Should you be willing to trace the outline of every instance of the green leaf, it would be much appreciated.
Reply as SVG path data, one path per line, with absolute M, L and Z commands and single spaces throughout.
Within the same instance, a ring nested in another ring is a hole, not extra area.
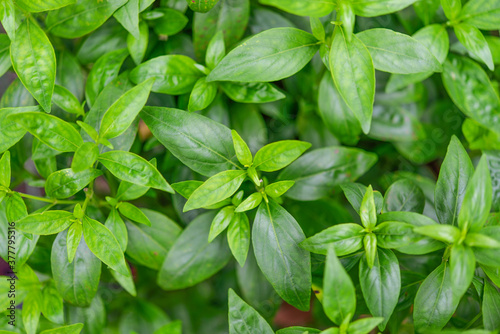
M 421 236 L 413 232 L 413 226 L 409 224 L 402 222 L 390 221 L 386 221 L 376 226 L 373 231 L 377 237 L 377 246 L 388 249 L 404 247 L 417 242 L 423 238 Z
M 128 56 L 128 52 L 127 49 L 119 49 L 107 53 L 101 56 L 94 64 L 87 78 L 85 88 L 85 94 L 87 103 L 91 106 L 93 106 L 98 96 L 103 90 L 108 85 L 116 78 L 117 78 L 121 67 L 123 63 Z
M 319 44 L 314 36 L 304 31 L 293 28 L 275 28 L 260 33 L 252 37 L 228 53 L 207 77 L 207 81 L 228 81 L 251 82 L 262 82 L 277 81 L 289 77 L 301 70 L 311 59 L 319 48 Z
M 22 309 L 22 316 L 23 324 L 27 334 L 35 334 L 37 330 L 38 325 L 41 311 L 42 296 L 40 290 L 31 290 L 24 299 Z
M 480 65 L 469 59 L 462 57 L 454 56 L 450 55 L 444 64 L 444 69 L 442 79 L 447 92 L 457 107 L 467 116 L 473 119 L 490 130 L 500 133 L 500 120 L 493 111 L 500 109 L 500 100 L 487 75 Z
M 30 19 L 26 19 L 19 27 L 16 31 L 16 36 L 11 45 L 11 59 L 13 67 L 15 71 L 25 87 L 40 104 L 45 111 L 50 113 L 51 109 L 51 101 L 54 89 L 55 82 L 56 62 L 54 50 L 49 40 L 43 31 L 36 22 Z
M 168 192 L 173 193 L 173 189 L 171 187 L 158 170 L 149 162 L 143 158 L 133 153 L 122 151 L 110 151 L 100 155 L 98 159 L 113 175 L 122 180 L 138 185 L 150 187 Z
M 362 43 L 366 46 L 372 57 L 374 66 L 378 70 L 393 73 L 405 74 L 425 72 L 429 71 L 436 72 L 441 72 L 442 68 L 440 63 L 428 49 L 416 40 L 407 35 L 401 34 L 388 29 L 377 28 L 366 30 L 356 35 Z
M 130 295 L 135 297 L 137 294 L 136 287 L 135 289 L 134 279 L 130 267 L 129 270 L 129 275 L 125 276 L 113 270 L 109 270 L 115 280 L 127 291 Z
M 319 87 L 318 98 L 318 112 L 327 128 L 342 142 L 351 145 L 356 144 L 359 139 L 359 135 L 361 132 L 360 124 L 356 117 L 349 107 L 346 104 L 335 86 L 332 76 L 328 71 L 323 76 Z
M 83 171 L 92 167 L 96 161 L 99 155 L 99 149 L 97 144 L 89 142 L 84 142 L 76 151 L 71 164 L 71 168 L 74 173 L 78 173 Z
M 435 203 L 436 213 L 439 219 L 442 224 L 457 225 L 458 217 L 465 193 L 466 187 L 474 171 L 472 163 L 467 153 L 457 137 L 453 136 L 451 140 L 444 160 L 441 166 L 438 179 L 436 184 L 434 197 Z
M 139 35 L 136 37 L 130 33 L 127 37 L 127 45 L 128 51 L 133 60 L 136 65 L 140 65 L 146 53 L 148 45 L 149 37 L 149 29 L 148 25 L 144 22 L 139 22 Z
M 256 192 L 247 197 L 244 201 L 239 204 L 236 209 L 235 212 L 243 212 L 251 210 L 259 206 L 262 201 L 263 198 L 261 193 L 260 192 Z
M 284 328 L 278 330 L 275 334 L 304 334 L 305 332 L 311 334 L 321 333 L 322 331 L 318 329 L 311 328 L 298 326 L 294 326 L 290 327 Z
M 333 247 L 329 247 L 327 253 L 323 283 L 323 299 L 322 303 L 325 314 L 336 324 L 338 325 L 342 324 L 345 320 L 349 321 L 355 313 L 356 307 L 356 295 L 354 286 L 348 274 L 337 257 Z
M 349 326 L 347 332 L 349 334 L 367 334 L 372 332 L 376 326 L 384 322 L 385 319 L 380 317 L 374 317 L 372 318 L 365 318 L 359 319 L 349 324 Z M 330 333 L 333 334 L 335 333 Z
M 43 300 L 41 304 L 41 310 L 45 318 L 46 318 L 52 322 L 59 324 L 63 324 L 64 322 L 63 300 L 61 296 L 58 292 L 53 283 L 50 283 L 43 288 L 42 292 Z
M 67 235 L 67 231 L 60 232 L 52 245 L 51 262 L 52 273 L 57 289 L 63 298 L 65 300 L 76 306 L 89 306 L 97 292 L 101 271 L 101 263 L 88 248 L 85 240 L 81 238 L 73 261 L 69 263 L 66 249 L 67 245 L 66 241 Z
M 117 272 L 125 276 L 129 276 L 130 273 L 120 246 L 118 242 L 111 232 L 102 224 L 95 220 L 85 216 L 83 220 L 83 234 L 89 248 L 100 260 Z
M 189 224 L 176 241 L 169 252 L 158 274 L 158 283 L 164 290 L 175 290 L 190 287 L 212 276 L 226 265 L 230 258 L 230 253 L 225 238 L 219 237 L 210 243 L 208 241 L 208 236 L 210 227 L 214 214 L 210 212 L 198 216 Z
M 187 199 L 192 195 L 192 193 L 204 183 L 203 181 L 191 180 L 187 180 L 189 181 L 184 181 L 172 184 L 173 189 L 182 196 Z
M 471 246 L 469 247 L 488 248 L 500 248 L 500 242 L 490 237 L 480 233 L 468 233 L 465 240 L 466 245 Z
M 499 17 L 500 9 L 500 5 L 498 1 L 482 0 L 479 0 L 471 2 L 467 2 L 460 13 L 459 19 L 480 29 L 485 30 L 496 30 L 500 28 L 500 21 Z
M 45 190 L 48 196 L 57 199 L 63 199 L 74 195 L 81 190 L 96 178 L 103 173 L 99 170 L 90 168 L 77 173 L 73 172 L 72 168 L 66 168 L 52 173 L 47 179 L 45 186 Z
M 441 4 L 446 16 L 449 20 L 452 20 L 456 18 L 460 13 L 462 9 L 462 5 L 461 0 L 441 0 Z
M 187 0 L 190 9 L 196 12 L 205 13 L 209 11 L 216 5 L 219 0 Z
M 221 124 L 200 115 L 172 108 L 145 107 L 141 113 L 142 118 L 153 134 L 166 148 L 184 164 L 195 171 L 205 176 L 211 176 L 223 171 L 237 167 L 235 154 L 230 130 Z M 212 135 L 217 133 L 217 138 Z
M 9 39 L 8 35 L 4 34 L 0 34 L 0 75 L 3 75 L 2 76 L 11 68 L 10 49 L 11 40 Z M 0 10 L 1 12 L 1 8 L 0 6 Z
M 67 257 L 69 264 L 70 262 L 71 264 L 74 259 L 83 235 L 82 225 L 80 222 L 76 222 L 71 225 L 67 231 L 66 239 Z
M 229 246 L 233 255 L 242 268 L 245 264 L 249 249 L 250 243 L 250 227 L 248 218 L 245 213 L 235 213 L 235 214 L 228 227 L 227 236 Z
M 155 10 L 164 13 L 159 19 L 154 20 L 154 31 L 159 35 L 164 35 L 169 36 L 174 35 L 182 31 L 188 22 L 188 18 L 183 14 L 177 10 L 172 9 L 168 8 L 159 8 Z
M 362 42 L 354 35 L 351 41 L 347 41 L 343 27 L 336 27 L 330 53 L 329 60 L 330 67 L 333 79 L 340 95 L 359 121 L 362 129 L 364 133 L 368 133 L 370 128 L 373 108 L 375 89 L 375 71 L 372 59 L 368 50 Z M 363 80 L 357 80 L 357 78 L 363 78 Z
M 461 235 L 461 231 L 457 227 L 448 225 L 434 224 L 435 225 L 430 225 L 415 227 L 414 232 L 433 238 L 440 241 L 452 244 L 456 242 L 460 239 Z
M 388 14 L 396 12 L 407 7 L 417 0 L 380 0 L 376 1 L 370 0 L 358 0 L 352 4 L 356 15 L 360 16 L 369 17 L 379 16 Z
M 447 262 L 444 262 L 429 275 L 424 281 L 416 294 L 414 308 L 414 317 L 415 330 L 419 332 L 424 332 L 432 330 L 441 330 L 448 322 L 454 313 L 461 298 L 454 291 L 451 281 L 451 272 Z
M 70 212 L 58 210 L 50 210 L 42 213 L 38 213 L 29 215 L 20 220 L 16 224 L 16 228 L 23 232 L 36 234 L 41 235 L 46 235 L 55 234 L 69 227 L 73 222 L 74 217 L 72 213 Z
M 190 95 L 188 107 L 188 110 L 192 112 L 198 110 L 202 110 L 208 107 L 212 103 L 216 96 L 217 92 L 217 84 L 210 82 L 206 82 L 206 77 L 202 77 L 196 82 Z
M 478 164 L 474 173 L 468 183 L 463 200 L 462 206 L 458 218 L 458 226 L 463 230 L 474 232 L 478 232 L 483 226 L 487 219 L 490 212 L 492 200 L 492 187 L 490 173 L 488 167 L 486 155 L 483 155 Z
M 245 166 L 249 166 L 252 165 L 252 161 L 253 159 L 252 154 L 246 143 L 241 137 L 235 130 L 231 130 L 232 138 L 235 152 L 238 159 L 241 164 Z
M 265 193 L 269 196 L 275 198 L 282 196 L 285 193 L 294 185 L 295 181 L 280 181 L 270 184 L 265 187 Z
M 353 9 L 353 7 L 351 3 L 347 1 L 340 1 L 338 5 L 339 5 L 338 13 L 340 18 L 342 22 L 342 25 L 346 33 L 347 40 L 350 42 L 352 39 L 355 21 L 355 15 Z
M 465 47 L 468 50 L 482 60 L 487 66 L 490 70 L 494 71 L 494 66 L 493 62 L 492 55 L 487 42 L 480 30 L 473 26 L 469 24 L 465 23 L 461 23 L 454 26 L 454 30 L 456 35 L 458 39 Z
M 121 202 L 119 206 L 118 207 L 119 212 L 124 216 L 129 219 L 138 223 L 143 224 L 147 226 L 151 226 L 151 223 L 146 215 L 138 208 L 134 205 L 130 203 L 126 202 Z
M 65 326 L 64 326 L 52 329 L 45 330 L 39 333 L 42 334 L 80 334 L 85 324 L 79 323 L 71 325 Z
M 488 330 L 493 331 L 500 327 L 500 292 L 498 292 L 497 288 L 490 283 L 485 280 L 483 300 L 482 303 L 482 308 L 483 320 L 484 328 Z
M 151 78 L 131 89 L 124 94 L 110 106 L 102 118 L 99 133 L 100 137 L 108 139 L 117 137 L 127 130 L 133 122 L 146 103 L 149 96 L 150 91 L 155 79 Z
M 94 0 L 77 0 L 75 4 L 71 5 L 49 12 L 45 21 L 48 31 L 53 35 L 69 39 L 81 37 L 93 31 L 99 27 L 119 8 L 127 2 L 127 0 L 113 0 L 101 2 Z
M 267 279 L 273 286 L 276 291 L 285 301 L 301 310 L 309 310 L 311 280 L 310 257 L 309 252 L 300 248 L 298 244 L 306 238 L 299 225 L 291 215 L 279 205 L 272 200 L 268 203 L 262 203 L 259 207 L 253 224 L 252 237 L 253 248 L 258 265 Z
M 284 140 L 269 144 L 263 147 L 255 154 L 254 161 L 252 166 L 258 170 L 269 172 L 275 171 L 284 168 L 298 158 L 304 152 L 311 147 L 311 143 L 293 140 Z
M 375 204 L 372 186 L 369 185 L 365 193 L 362 201 L 360 207 L 359 213 L 361 221 L 363 225 L 366 229 L 372 230 L 377 223 L 377 210 Z
M 134 38 L 139 39 L 140 32 L 139 31 L 139 15 L 140 5 L 139 0 L 128 0 L 125 4 L 116 10 L 113 15 L 116 20 L 131 34 Z
M 207 52 L 205 56 L 205 62 L 207 66 L 211 69 L 215 68 L 218 64 L 225 57 L 226 51 L 224 40 L 224 35 L 222 31 L 218 31 L 212 38 L 209 43 L 207 48 Z
M 79 121 L 77 121 L 77 123 L 81 128 L 93 141 L 97 142 L 98 140 L 98 134 L 96 130 L 90 125 L 86 123 Z
M 364 236 L 363 241 L 364 248 L 365 250 L 366 260 L 369 267 L 372 268 L 374 265 L 377 254 L 377 240 L 376 236 L 372 233 L 369 233 Z
M 179 320 L 171 322 L 170 323 L 160 328 L 153 333 L 155 334 L 182 334 L 182 322 Z
M 357 224 L 351 223 L 343 224 L 335 225 L 324 230 L 307 239 L 300 243 L 301 247 L 311 252 L 326 255 L 329 248 L 333 247 L 337 256 L 343 256 L 348 255 L 362 248 L 363 246 L 363 241 L 364 233 L 362 235 L 363 227 Z
M 193 26 L 193 41 L 195 50 L 195 54 L 198 59 L 203 59 L 208 45 L 214 35 L 219 31 L 223 32 L 224 36 L 225 46 L 230 47 L 240 40 L 246 30 L 250 14 L 250 0 L 220 0 L 214 8 L 205 14 L 195 12 Z
M 465 293 L 471 284 L 476 266 L 476 262 L 473 250 L 469 247 L 462 244 L 457 245 L 453 245 L 451 249 L 450 262 L 450 267 L 451 283 L 455 293 L 461 298 Z
M 289 13 L 302 16 L 306 16 L 321 17 L 327 15 L 332 12 L 335 8 L 335 1 L 331 0 L 321 1 L 308 1 L 298 0 L 258 0 L 261 4 L 273 6 L 278 8 Z
M 231 100 L 242 103 L 264 103 L 276 101 L 285 98 L 285 95 L 281 92 L 272 84 L 264 82 L 247 83 L 233 82 L 220 82 L 219 85 L 224 92 Z
M 196 62 L 187 56 L 179 55 L 170 55 L 153 58 L 141 64 L 131 71 L 129 77 L 131 81 L 137 84 L 151 78 L 156 78 L 151 91 L 155 92 L 173 95 L 179 95 L 189 93 L 192 89 L 197 81 L 205 75 L 195 66 Z
M 341 187 L 347 199 L 357 213 L 359 214 L 361 203 L 365 194 L 368 188 L 362 184 L 358 183 L 342 183 Z M 379 191 L 375 191 L 373 192 L 376 209 L 377 214 L 381 212 L 383 204 L 383 197 Z
M 73 4 L 77 1 L 75 0 L 16 0 L 16 4 L 25 10 L 31 12 L 39 12 L 48 11 L 56 9 Z
M 22 112 L 20 113 L 14 113 L 9 116 L 10 118 L 43 143 L 55 150 L 63 152 L 74 152 L 84 143 L 80 135 L 76 129 L 68 123 L 55 116 L 39 112 Z
M 4 187 L 9 188 L 11 183 L 11 156 L 9 151 L 6 151 L 2 156 L 0 159 L 0 186 Z
M 234 216 L 234 206 L 227 206 L 220 210 L 214 218 L 211 225 L 209 234 L 208 241 L 211 242 L 221 233 L 226 229 L 232 220 Z
M 495 267 L 500 267 L 500 259 L 498 256 L 498 249 L 490 249 L 482 247 L 474 247 L 474 253 L 478 262 L 484 265 Z M 488 226 L 481 229 L 479 233 L 483 235 L 491 238 L 500 243 L 500 226 Z
M 402 179 L 393 183 L 388 189 L 385 195 L 383 210 L 384 212 L 397 211 L 411 211 L 419 213 L 423 213 L 425 202 L 425 197 L 420 187 L 414 182 L 409 179 Z
M 259 313 L 249 305 L 242 300 L 232 289 L 229 289 L 229 310 L 228 314 L 229 322 L 229 334 L 249 334 L 257 332 L 260 334 L 273 334 L 274 332 L 271 327 Z
M 16 18 L 16 8 L 13 0 L 5 0 L 0 2 L 0 20 L 4 29 L 12 42 L 15 38 L 15 35 L 17 27 Z
M 77 98 L 66 88 L 55 84 L 54 89 L 54 94 L 52 98 L 54 103 L 59 107 L 65 111 L 74 114 L 83 116 L 85 113 Z
M 123 220 L 118 213 L 117 209 L 112 209 L 105 222 L 105 225 L 111 232 L 115 237 L 120 245 L 123 252 L 127 249 L 128 239 L 128 234 L 126 226 Z M 151 226 L 151 224 L 148 225 Z
M 385 319 L 379 323 L 379 328 L 380 332 L 384 330 L 398 302 L 401 286 L 401 281 L 399 263 L 397 258 L 391 250 L 378 249 L 374 264 L 371 268 L 368 264 L 366 255 L 361 258 L 359 268 L 360 283 L 362 292 L 367 305 L 372 315 L 378 317 L 382 317 Z

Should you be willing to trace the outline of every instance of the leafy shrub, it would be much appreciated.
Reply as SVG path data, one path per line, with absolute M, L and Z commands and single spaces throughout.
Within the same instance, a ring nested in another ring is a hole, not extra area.
M 7 262 L 0 282 L 1 332 L 38 333 L 225 333 L 290 334 L 294 333 L 363 334 L 378 330 L 387 333 L 435 333 L 443 330 L 494 334 L 500 327 L 500 226 L 497 212 L 500 208 L 500 103 L 498 87 L 500 56 L 500 0 L 483 0 L 241 0 L 1 0 L 0 19 L 7 34 L 0 35 L 0 73 L 9 85 L 0 100 L 0 256 Z M 284 302 L 307 314 L 302 322 Z

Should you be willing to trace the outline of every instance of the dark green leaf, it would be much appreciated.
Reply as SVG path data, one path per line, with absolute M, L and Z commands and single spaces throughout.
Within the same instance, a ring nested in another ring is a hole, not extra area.
M 212 38 L 209 43 L 207 48 L 207 52 L 205 58 L 205 62 L 207 66 L 211 69 L 215 68 L 218 64 L 224 57 L 226 53 L 226 50 L 224 40 L 224 35 L 222 31 L 218 31 Z
M 385 193 L 383 210 L 384 212 L 397 211 L 410 211 L 419 213 L 423 212 L 425 204 L 425 197 L 419 186 L 414 182 L 408 179 L 403 179 L 393 183 Z
M 249 334 L 257 332 L 260 334 L 273 334 L 274 332 L 271 327 L 266 321 L 258 312 L 245 302 L 231 289 L 229 291 L 229 334 Z
M 272 84 L 264 82 L 254 83 L 226 82 L 221 82 L 220 86 L 224 92 L 231 100 L 242 103 L 264 103 L 276 101 L 285 98 L 285 95 L 276 88 Z
M 484 287 L 484 291 L 482 307 L 483 319 L 484 328 L 488 330 L 493 331 L 500 327 L 500 293 L 496 287 L 486 281 Z
M 458 245 L 453 245 L 451 249 L 450 260 L 450 267 L 451 283 L 454 290 L 454 294 L 458 295 L 459 298 L 465 294 L 471 283 L 473 278 L 476 265 L 475 257 L 473 251 L 470 247 L 460 244 Z
M 188 18 L 180 12 L 176 10 L 168 8 L 159 8 L 155 10 L 163 12 L 162 16 L 154 21 L 154 31 L 159 35 L 164 35 L 168 36 L 173 35 L 178 33 L 185 27 L 188 22 Z
M 55 287 L 53 283 L 46 285 L 42 291 L 43 301 L 40 306 L 41 306 L 41 310 L 45 318 L 49 319 L 52 322 L 59 324 L 63 324 L 64 322 L 63 303 L 63 299 Z
M 242 268 L 244 266 L 248 254 L 250 243 L 250 227 L 248 218 L 245 213 L 235 213 L 235 214 L 228 227 L 227 235 L 228 241 L 229 246 L 233 255 Z
M 421 240 L 421 236 L 413 232 L 413 226 L 407 223 L 390 221 L 386 221 L 377 225 L 373 231 L 377 237 L 377 245 L 380 247 L 389 249 L 394 248 L 398 248 L 413 244 Z
M 189 4 L 189 8 L 196 12 L 205 13 L 211 10 L 219 0 L 187 0 L 188 4 Z

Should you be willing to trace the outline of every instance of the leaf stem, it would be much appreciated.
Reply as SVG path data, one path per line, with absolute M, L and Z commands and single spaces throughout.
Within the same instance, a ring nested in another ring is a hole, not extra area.
M 69 200 L 65 200 L 51 199 L 37 196 L 18 192 L 18 194 L 22 197 L 40 201 L 50 203 L 54 204 L 52 205 L 59 204 L 76 204 L 81 202 L 79 201 Z

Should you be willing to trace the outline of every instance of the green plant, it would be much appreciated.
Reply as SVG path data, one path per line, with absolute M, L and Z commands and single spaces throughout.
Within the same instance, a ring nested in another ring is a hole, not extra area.
M 0 281 L 0 333 L 209 333 L 308 334 L 426 333 L 450 332 L 497 333 L 500 328 L 500 104 L 499 91 L 500 37 L 500 0 L 0 0 L 0 20 L 6 33 L 0 35 L 0 73 L 7 87 L 0 101 L 0 254 L 7 266 Z M 308 320 L 293 326 L 293 316 L 279 321 L 278 309 L 286 315 L 283 301 L 308 315 Z

